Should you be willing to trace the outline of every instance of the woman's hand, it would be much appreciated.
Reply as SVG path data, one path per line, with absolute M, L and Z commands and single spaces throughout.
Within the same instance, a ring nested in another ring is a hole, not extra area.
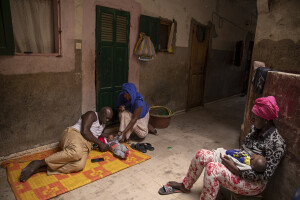
M 222 161 L 222 164 L 229 170 L 234 174 L 238 176 L 241 175 L 241 172 L 238 167 L 237 167 L 232 159 L 226 155 L 225 155 L 222 157 L 220 153 L 220 157 Z
M 118 110 L 120 111 L 118 112 L 122 112 L 125 111 L 125 107 L 126 106 L 122 105 L 120 106 L 119 106 Z
M 132 117 L 129 123 L 126 127 L 122 132 L 122 139 L 119 141 L 123 142 L 126 141 L 125 137 L 127 132 L 131 129 L 132 129 L 134 125 L 138 119 L 139 116 L 141 112 L 143 107 L 142 106 L 140 107 L 135 109 L 133 113 Z
M 222 157 L 220 153 L 220 157 L 222 161 L 222 164 L 226 166 L 228 168 L 230 166 L 235 165 L 232 159 L 230 158 L 226 155 L 225 155 Z
M 126 138 L 126 136 L 123 132 L 122 137 L 121 139 L 120 142 L 121 143 L 125 142 Z M 118 133 L 119 135 L 119 132 Z

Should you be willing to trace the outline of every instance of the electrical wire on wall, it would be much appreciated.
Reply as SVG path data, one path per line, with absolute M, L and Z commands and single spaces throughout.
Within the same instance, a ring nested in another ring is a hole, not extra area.
M 216 12 L 212 12 L 212 22 L 215 26 L 214 19 L 214 14 L 218 19 L 218 24 L 217 22 L 218 28 L 222 28 L 224 23 L 224 21 L 225 21 L 238 28 L 244 31 L 249 32 L 254 34 L 255 33 L 251 31 L 249 27 L 249 30 L 246 29 L 236 24 L 230 20 L 221 16 L 217 13 Z M 250 21 L 246 21 L 245 25 L 249 26 L 250 28 L 253 24 L 252 18 L 253 16 L 251 13 L 251 16 Z

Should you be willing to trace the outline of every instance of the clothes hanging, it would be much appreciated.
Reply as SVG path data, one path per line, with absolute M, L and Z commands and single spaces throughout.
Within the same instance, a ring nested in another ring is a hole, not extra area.
M 258 67 L 255 72 L 254 76 L 253 77 L 252 83 L 253 85 L 253 89 L 255 93 L 260 94 L 263 92 L 264 86 L 267 76 L 268 71 L 273 71 L 272 69 L 265 67 Z

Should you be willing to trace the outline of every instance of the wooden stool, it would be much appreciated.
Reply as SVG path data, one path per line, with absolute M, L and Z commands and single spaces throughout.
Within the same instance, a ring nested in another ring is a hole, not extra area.
M 220 187 L 219 193 L 221 193 L 221 196 L 227 200 L 262 200 L 263 198 L 262 194 L 254 195 L 255 196 L 250 196 L 240 195 L 233 192 L 221 186 Z M 219 200 L 220 198 L 222 199 L 219 195 Z

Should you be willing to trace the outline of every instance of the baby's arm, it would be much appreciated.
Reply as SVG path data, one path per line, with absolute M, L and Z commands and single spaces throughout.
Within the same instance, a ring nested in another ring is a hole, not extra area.
M 118 132 L 114 139 L 119 142 L 122 138 L 122 132 Z

